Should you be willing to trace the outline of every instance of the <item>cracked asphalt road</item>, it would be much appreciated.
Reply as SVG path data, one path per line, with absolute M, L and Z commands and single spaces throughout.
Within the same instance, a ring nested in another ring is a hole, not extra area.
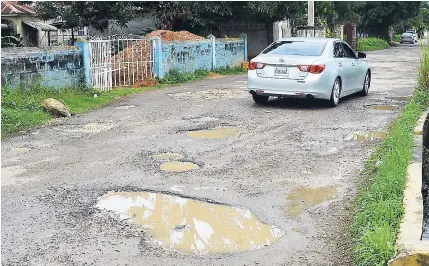
M 2 213 L 2 265 L 351 265 L 347 249 L 347 236 L 343 235 L 341 227 L 346 220 L 364 162 L 377 142 L 358 142 L 345 140 L 352 132 L 383 129 L 398 116 L 406 102 L 392 100 L 387 97 L 412 95 L 419 59 L 419 50 L 417 45 L 403 45 L 387 50 L 367 53 L 372 72 L 372 85 L 368 97 L 353 96 L 342 100 L 338 108 L 329 108 L 320 102 L 272 100 L 265 106 L 256 106 L 246 91 L 246 76 L 236 76 L 207 80 L 132 96 L 104 108 L 79 116 L 54 121 L 49 125 L 2 141 Z M 263 222 L 280 227 L 286 234 L 276 243 L 258 250 L 228 255 L 193 256 L 160 248 L 138 225 L 125 223 L 118 216 L 99 210 L 95 207 L 98 197 L 111 190 L 124 191 L 154 190 L 172 192 L 190 197 L 205 199 L 251 209 Z M 288 196 L 298 188 L 316 189 L 323 187 L 335 187 L 335 195 L 319 204 L 307 205 L 291 214 L 288 210 L 293 205 Z M 159 162 L 152 159 L 151 154 L 170 152 L 182 154 L 186 160 L 198 164 L 200 168 L 191 172 L 171 173 L 159 171 Z M 212 128 L 218 126 L 234 127 L 240 129 L 235 136 L 223 139 L 201 139 L 188 137 L 185 131 Z M 387 104 L 396 106 L 392 111 L 373 110 L 366 106 L 373 104 Z

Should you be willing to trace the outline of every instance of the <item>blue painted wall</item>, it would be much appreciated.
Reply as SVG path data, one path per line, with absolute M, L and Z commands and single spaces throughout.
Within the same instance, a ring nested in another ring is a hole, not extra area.
M 183 72 L 188 72 L 192 73 L 197 70 L 212 70 L 215 68 L 223 68 L 228 67 L 232 68 L 236 67 L 240 67 L 245 60 L 246 55 L 245 42 L 248 40 L 245 38 L 238 39 L 215 39 L 214 42 L 210 39 L 202 41 L 197 41 L 167 42 L 161 41 L 161 53 L 155 55 L 155 65 L 159 65 L 157 61 L 161 60 L 161 68 L 155 68 L 156 76 L 162 78 L 172 70 L 174 69 Z
M 2 85 L 7 84 L 12 88 L 21 87 L 29 87 L 39 82 L 42 86 L 46 86 L 60 89 L 64 88 L 81 86 L 84 82 L 84 75 L 83 68 L 82 53 L 80 49 L 76 47 L 71 47 L 59 47 L 42 49 L 36 48 L 3 48 L 1 56 L 1 77 Z
M 211 70 L 212 66 L 212 45 L 211 41 L 207 40 L 208 41 L 192 42 L 162 42 L 162 57 L 163 71 L 167 74 L 170 70 L 175 69 L 182 72 L 190 72 L 192 73 L 196 70 L 200 69 L 207 70 Z

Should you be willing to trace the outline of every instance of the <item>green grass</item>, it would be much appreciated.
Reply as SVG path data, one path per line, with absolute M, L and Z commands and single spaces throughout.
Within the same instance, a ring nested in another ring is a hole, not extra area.
M 171 70 L 164 78 L 157 80 L 162 84 L 170 85 L 174 84 L 185 83 L 203 79 L 210 77 L 210 71 L 204 70 L 197 70 L 193 73 L 183 73 L 176 70 Z M 245 74 L 246 71 L 239 67 L 235 68 L 219 68 L 211 72 L 216 74 L 225 75 L 234 75 Z
M 178 84 L 208 78 L 210 73 L 209 71 L 199 70 L 194 73 L 181 73 L 177 71 L 172 71 L 163 79 L 159 79 L 160 85 L 151 87 L 116 89 L 105 92 L 100 92 L 90 89 L 77 88 L 61 89 L 45 88 L 36 84 L 29 88 L 13 89 L 3 86 L 1 92 L 2 97 L 1 102 L 1 137 L 3 138 L 11 135 L 17 132 L 27 130 L 43 124 L 54 117 L 51 114 L 47 113 L 41 105 L 44 99 L 49 98 L 53 98 L 62 102 L 68 106 L 72 114 L 76 114 L 83 113 L 89 110 L 99 108 L 116 100 L 124 96 L 145 91 L 166 87 L 167 85 Z M 233 75 L 246 73 L 242 68 L 220 68 L 212 72 L 224 75 Z M 93 97 L 95 93 L 99 97 Z
M 371 37 L 370 38 L 360 39 L 359 37 L 357 46 L 358 46 L 357 50 L 360 51 L 373 51 L 385 49 L 389 47 L 389 43 L 382 39 Z
M 51 114 L 47 113 L 41 105 L 44 99 L 49 98 L 54 98 L 62 102 L 68 106 L 72 114 L 82 113 L 92 109 L 98 108 L 107 104 L 118 98 L 131 94 L 148 90 L 159 88 L 161 86 L 130 89 L 117 89 L 105 92 L 99 92 L 87 89 L 64 89 L 58 90 L 50 88 L 44 88 L 37 86 L 30 89 L 12 89 L 5 86 L 2 87 L 1 112 L 1 138 L 6 137 L 16 132 L 30 129 L 36 126 L 40 125 L 53 118 Z M 93 97 L 95 93 L 99 97 Z
M 355 265 L 386 265 L 388 260 L 393 257 L 395 250 L 395 245 L 403 213 L 403 201 L 406 178 L 407 166 L 412 155 L 413 141 L 413 133 L 416 121 L 424 110 L 429 106 L 429 90 L 422 87 L 428 84 L 427 68 L 429 63 L 428 47 L 423 48 L 423 58 L 420 70 L 420 82 L 413 99 L 404 109 L 401 115 L 389 128 L 389 135 L 382 144 L 378 146 L 365 165 L 365 169 L 362 173 L 363 178 L 355 204 L 353 220 L 351 228 Z
M 400 42 L 401 36 L 401 34 L 396 34 L 395 36 L 394 34 L 392 41 L 399 42 Z

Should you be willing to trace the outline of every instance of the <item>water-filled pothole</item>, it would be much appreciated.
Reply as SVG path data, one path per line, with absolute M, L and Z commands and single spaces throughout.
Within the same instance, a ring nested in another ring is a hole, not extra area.
M 187 171 L 194 170 L 198 169 L 200 167 L 198 165 L 190 162 L 172 161 L 168 161 L 170 162 L 165 162 L 160 165 L 160 169 L 163 171 L 172 172 L 183 172 Z
M 412 96 L 399 96 L 397 97 L 385 97 L 388 99 L 400 101 L 410 101 L 412 100 Z
M 376 110 L 386 111 L 390 111 L 395 109 L 395 106 L 391 105 L 368 105 L 367 108 L 368 108 Z
M 261 222 L 250 210 L 170 195 L 150 192 L 111 192 L 103 196 L 97 205 L 98 208 L 114 212 L 124 219 L 131 219 L 145 228 L 150 235 L 155 238 L 157 243 L 169 248 L 180 250 L 186 253 L 202 254 L 213 253 L 231 253 L 257 249 L 273 244 L 285 233 L 278 228 Z
M 173 160 L 175 161 L 183 159 L 185 157 L 181 154 L 177 153 L 159 153 L 161 154 L 156 154 L 152 155 L 152 158 L 156 160 Z
M 228 127 L 218 127 L 218 128 L 207 130 L 188 131 L 187 134 L 188 136 L 196 138 L 213 139 L 219 139 L 231 137 L 238 133 L 239 129 L 238 128 Z
M 331 187 L 308 188 L 298 188 L 294 190 L 285 198 L 291 202 L 283 208 L 286 216 L 294 218 L 299 216 L 303 212 L 306 207 L 310 207 L 318 205 L 322 203 L 336 198 L 337 194 L 336 187 L 330 186 Z
M 352 140 L 361 142 L 368 141 L 381 140 L 386 138 L 388 134 L 386 131 L 367 131 L 365 132 L 360 132 L 354 133 L 345 138 L 347 139 L 345 140 Z

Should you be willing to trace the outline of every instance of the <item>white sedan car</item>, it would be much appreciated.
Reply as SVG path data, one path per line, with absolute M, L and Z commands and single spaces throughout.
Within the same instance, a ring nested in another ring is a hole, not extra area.
M 330 105 L 334 107 L 338 105 L 340 98 L 359 92 L 363 95 L 367 95 L 370 87 L 371 71 L 366 61 L 360 60 L 367 57 L 364 53 L 357 53 L 346 43 L 338 39 L 303 37 L 291 37 L 277 40 L 269 46 L 256 57 L 250 61 L 248 69 L 248 90 L 252 95 L 255 102 L 262 105 L 267 102 L 270 96 L 285 98 L 295 98 L 324 99 L 330 101 Z

